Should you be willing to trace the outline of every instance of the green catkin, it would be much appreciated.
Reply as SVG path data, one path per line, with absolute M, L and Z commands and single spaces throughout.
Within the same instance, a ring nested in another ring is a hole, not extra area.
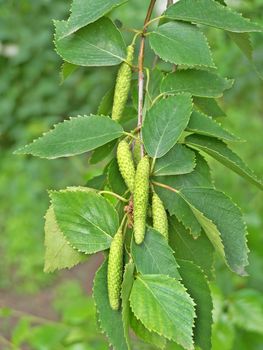
M 122 140 L 119 144 L 117 150 L 117 159 L 119 167 L 120 172 L 127 186 L 132 193 L 133 193 L 134 189 L 135 173 L 135 169 L 131 150 L 129 144 L 124 140 Z
M 108 272 L 107 276 L 108 284 L 108 293 L 110 305 L 113 310 L 118 310 L 120 306 L 120 301 L 121 287 L 123 275 L 123 236 L 122 231 L 123 230 L 119 229 L 113 238 L 110 248 L 109 256 L 108 261 Z
M 136 244 L 141 244 L 144 240 L 146 224 L 146 220 L 148 204 L 149 188 L 149 184 L 150 164 L 148 156 L 144 156 L 140 161 L 138 165 L 135 177 L 134 200 L 134 236 Z
M 168 241 L 168 223 L 167 216 L 163 203 L 157 194 L 154 191 L 152 198 L 152 208 L 153 226 L 155 230 L 159 231 Z
M 127 53 L 126 62 L 123 62 L 120 67 L 118 73 L 116 81 L 114 96 L 113 108 L 112 111 L 112 119 L 114 120 L 118 120 L 121 118 L 127 101 L 130 88 L 132 75 L 132 70 L 130 65 L 132 65 L 134 54 L 134 49 L 133 45 L 131 45 L 127 47 Z

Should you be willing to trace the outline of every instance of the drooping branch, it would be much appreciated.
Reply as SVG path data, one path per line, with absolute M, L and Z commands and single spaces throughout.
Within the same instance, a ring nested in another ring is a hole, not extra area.
M 156 1 L 157 0 L 151 0 L 147 12 L 144 23 L 144 26 L 141 35 L 141 40 L 138 59 L 138 121 L 137 125 L 139 129 L 141 128 L 143 121 L 143 113 L 144 93 L 144 75 L 143 71 L 144 65 L 145 40 L 145 35 L 147 31 L 147 24 L 150 20 Z M 145 156 L 144 155 L 144 148 L 142 142 L 141 144 L 141 157 Z M 141 130 L 140 132 L 140 139 L 142 140 Z

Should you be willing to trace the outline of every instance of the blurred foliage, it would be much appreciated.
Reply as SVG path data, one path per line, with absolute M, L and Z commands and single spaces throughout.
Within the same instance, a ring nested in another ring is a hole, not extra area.
M 8 293 L 10 289 L 18 293 L 34 293 L 53 282 L 55 277 L 43 274 L 43 216 L 48 205 L 46 188 L 62 188 L 77 183 L 81 185 L 95 173 L 101 173 L 100 167 L 88 165 L 88 156 L 50 161 L 14 156 L 11 151 L 47 130 L 55 123 L 69 116 L 94 113 L 103 94 L 111 88 L 116 68 L 85 69 L 79 68 L 61 85 L 59 74 L 61 60 L 54 51 L 52 43 L 53 29 L 52 19 L 63 19 L 67 17 L 70 1 L 56 0 L 2 0 L 0 4 L 0 140 L 1 147 L 0 168 L 0 188 L 1 208 L 0 219 L 1 241 L 0 289 Z M 262 300 L 263 296 L 263 235 L 263 194 L 236 175 L 225 170 L 223 166 L 210 159 L 217 188 L 232 194 L 233 200 L 243 209 L 249 230 L 248 243 L 251 251 L 250 258 L 249 276 L 245 278 L 236 277 L 224 267 L 218 258 L 216 282 L 212 287 L 215 302 L 213 338 L 213 350 L 221 349 L 224 343 L 224 350 L 262 349 L 263 339 Z M 262 148 L 263 112 L 263 85 L 252 65 L 224 32 L 207 28 L 210 43 L 214 52 L 214 57 L 222 75 L 235 79 L 234 87 L 226 93 L 224 100 L 219 101 L 229 116 L 221 120 L 226 128 L 247 141 L 233 145 L 237 151 L 259 175 L 263 173 Z M 12 310 L 2 310 L 0 324 L 8 330 L 12 327 L 11 342 L 18 347 L 22 344 L 29 344 L 29 349 L 107 349 L 105 340 L 97 333 L 93 301 L 84 295 L 77 282 L 64 283 L 55 291 L 54 308 L 59 315 L 59 323 L 38 322 L 29 315 L 17 316 L 14 324 Z M 122 8 L 116 9 L 112 15 L 112 19 L 118 19 L 128 27 L 139 27 L 146 4 L 139 0 L 133 0 L 133 10 L 129 13 Z M 263 0 L 230 0 L 226 1 L 245 15 L 263 23 Z M 253 33 L 252 37 L 258 69 L 263 67 L 263 37 Z M 248 314 L 249 310 L 253 310 L 253 304 L 260 311 Z M 138 349 L 150 348 L 138 343 Z M 125 31 L 125 35 L 128 41 L 131 35 Z

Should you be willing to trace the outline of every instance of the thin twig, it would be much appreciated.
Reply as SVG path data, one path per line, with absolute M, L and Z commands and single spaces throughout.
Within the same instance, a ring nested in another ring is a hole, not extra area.
M 144 94 L 143 89 L 144 91 L 144 78 L 143 69 L 144 63 L 145 41 L 145 35 L 147 31 L 147 25 L 150 20 L 156 1 L 157 0 L 151 0 L 147 12 L 144 23 L 144 27 L 141 36 L 141 42 L 139 51 L 138 62 L 138 121 L 137 125 L 140 129 L 141 128 L 143 121 L 143 112 Z M 144 148 L 142 143 L 141 145 L 141 157 L 145 156 L 144 155 Z M 142 141 L 142 135 L 140 131 L 140 138 Z
M 174 188 L 164 184 L 154 181 L 152 181 L 152 184 L 166 189 L 173 192 L 178 193 L 180 192 Z

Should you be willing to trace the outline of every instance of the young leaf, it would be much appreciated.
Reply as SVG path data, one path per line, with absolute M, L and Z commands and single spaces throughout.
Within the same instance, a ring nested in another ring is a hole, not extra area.
M 87 116 L 72 118 L 56 125 L 53 129 L 31 143 L 21 148 L 14 153 L 18 154 L 30 154 L 44 158 L 51 159 L 76 155 L 95 149 L 121 136 L 123 132 L 122 126 L 107 117 L 90 115 L 92 116 Z
M 208 187 L 213 187 L 209 168 L 207 163 L 203 157 L 200 154 L 196 153 L 196 167 L 191 173 L 183 175 L 173 176 L 167 176 L 157 177 L 153 179 L 158 182 L 169 186 L 178 190 L 181 188 L 197 186 Z M 179 221 L 183 223 L 185 227 L 190 229 L 191 234 L 195 237 L 199 235 L 201 231 L 201 227 L 198 221 L 187 203 L 176 193 L 160 187 L 155 186 L 155 190 L 159 195 L 164 203 L 165 207 L 169 210 L 170 215 L 176 215 Z
M 186 130 L 191 132 L 195 132 L 196 134 L 212 136 L 223 140 L 230 141 L 239 141 L 239 138 L 236 137 L 224 129 L 223 129 L 221 125 L 211 118 L 197 111 L 193 111 L 188 124 Z
M 211 350 L 211 338 L 212 316 L 213 305 L 210 290 L 207 279 L 201 269 L 193 263 L 189 261 L 180 260 L 180 273 L 182 277 L 183 283 L 191 297 L 192 297 L 196 305 L 196 312 L 197 320 L 195 321 L 194 334 L 194 339 L 195 345 L 199 345 L 202 350 Z
M 74 191 L 74 192 L 65 190 L 58 192 L 51 192 L 50 195 L 54 209 L 56 220 L 60 229 L 73 248 L 88 254 L 97 252 L 109 248 L 112 238 L 117 231 L 118 230 L 119 222 L 117 213 L 109 202 L 101 196 L 93 192 Z
M 192 300 L 181 283 L 177 280 L 163 275 L 139 275 L 135 281 L 131 292 L 130 301 L 132 310 L 136 317 L 149 329 L 170 340 L 173 340 L 188 350 L 194 349 L 192 335 L 192 329 L 194 325 L 194 319 L 195 315 L 194 304 Z
M 130 321 L 130 313 L 131 315 L 129 299 L 131 291 L 133 284 L 134 278 L 133 273 L 134 275 L 134 263 L 130 261 L 130 262 L 126 264 L 124 273 L 123 277 L 122 290 L 121 288 L 122 309 L 122 318 L 125 337 L 129 348 L 130 349 L 129 331 Z
M 187 92 L 195 96 L 212 98 L 221 97 L 224 91 L 231 88 L 233 84 L 233 80 L 229 80 L 220 76 L 215 73 L 204 71 L 194 70 L 188 69 L 190 70 L 184 70 L 173 73 L 168 74 L 164 79 L 161 86 L 161 92 L 174 93 Z
M 110 344 L 112 344 L 114 348 L 122 350 L 129 350 L 126 340 L 123 327 L 123 324 L 121 311 L 113 311 L 109 303 L 107 284 L 107 262 L 106 260 L 99 269 L 96 274 L 94 281 L 93 292 L 93 296 L 95 301 L 96 307 L 98 313 L 100 326 L 103 332 L 105 333 L 109 340 Z
M 131 310 L 130 315 L 130 319 L 131 327 L 136 335 L 140 338 L 145 342 L 154 346 L 161 349 L 164 349 L 166 344 L 166 339 L 163 337 L 152 331 L 149 331 L 134 315 Z
M 254 332 L 256 333 L 263 334 L 263 327 L 262 329 L 263 321 L 263 298 L 262 293 L 255 290 L 249 289 L 245 289 L 236 292 L 231 296 L 230 305 L 230 316 L 233 321 L 235 325 L 250 332 Z
M 62 21 L 66 24 L 62 32 L 60 33 L 59 38 L 60 39 L 72 34 L 91 23 L 96 21 L 114 8 L 126 2 L 128 0 L 96 0 L 96 3 L 92 0 L 73 0 L 71 7 L 71 13 L 68 21 Z
M 52 272 L 58 269 L 70 268 L 76 265 L 85 260 L 86 256 L 71 247 L 62 233 L 57 224 L 53 208 L 54 207 L 50 206 L 46 214 L 45 219 L 45 261 L 44 272 Z
M 146 235 L 142 244 L 138 245 L 132 242 L 131 253 L 136 266 L 137 271 L 143 274 L 161 274 L 169 276 L 180 280 L 180 276 L 178 272 L 178 265 L 173 255 L 173 251 L 168 244 L 167 240 L 157 231 L 152 228 L 148 227 L 146 233 Z
M 192 104 L 191 97 L 188 93 L 176 96 L 171 96 L 158 102 L 147 112 L 142 130 L 143 141 L 147 152 L 152 158 L 159 158 L 165 155 L 176 143 L 186 126 L 189 120 L 192 109 Z
M 168 153 L 162 157 L 157 159 L 155 165 L 153 173 L 154 176 L 160 176 L 179 175 L 186 174 L 192 172 L 195 166 L 195 153 L 190 150 L 190 149 L 179 144 L 176 144 Z
M 202 188 L 185 188 L 180 190 L 180 194 L 185 201 L 190 205 L 197 219 L 202 226 L 208 237 L 215 248 L 224 259 L 231 270 L 240 275 L 246 275 L 245 268 L 248 264 L 248 257 L 247 259 L 248 249 L 246 243 L 246 237 L 247 231 L 239 208 L 223 193 L 211 188 Z
M 175 258 L 180 259 L 192 261 L 194 264 L 199 266 L 204 272 L 209 279 L 212 279 L 213 275 L 214 251 L 215 249 L 203 231 L 197 239 L 193 239 L 183 225 L 177 220 L 175 216 L 171 216 L 169 220 L 170 245 L 174 251 Z
M 223 117 L 227 116 L 226 115 L 223 110 L 222 110 L 218 104 L 215 99 L 203 97 L 193 97 L 194 104 L 197 108 L 199 110 L 206 115 L 214 118 Z
M 122 37 L 119 31 L 109 18 L 103 18 L 81 29 L 73 35 L 71 35 L 63 38 L 65 30 L 67 30 L 67 22 L 63 21 L 55 21 L 55 45 L 57 53 L 66 61 L 73 64 L 81 66 L 111 66 L 120 64 L 126 58 L 126 48 Z
M 196 149 L 198 149 L 208 154 L 212 157 L 244 178 L 262 190 L 263 189 L 263 185 L 261 181 L 257 179 L 255 175 L 241 159 L 223 142 L 214 138 L 205 136 L 197 135 L 190 135 L 184 140 L 188 145 Z
M 174 5 L 169 7 L 165 13 L 165 16 L 171 19 L 194 22 L 195 23 L 202 24 L 226 30 L 232 32 L 259 32 L 263 30 L 260 26 L 241 16 L 239 13 L 235 12 L 228 7 L 221 5 L 215 1 L 211 0 L 196 0 L 193 2 L 190 0 L 181 0 Z
M 169 22 L 158 27 L 154 32 L 150 33 L 150 44 L 155 53 L 163 60 L 176 64 L 181 64 L 192 67 L 195 66 L 215 67 L 207 41 L 204 35 L 200 30 L 200 29 L 193 25 L 177 22 Z

